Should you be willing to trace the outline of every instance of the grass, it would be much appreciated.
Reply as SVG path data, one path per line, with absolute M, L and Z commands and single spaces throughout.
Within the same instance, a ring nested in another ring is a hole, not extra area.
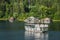
M 60 20 L 52 20 L 55 21 L 60 21 Z
M 6 18 L 0 18 L 0 20 L 9 20 Z
M 8 20 L 8 18 L 0 18 L 0 20 Z M 23 21 L 25 20 L 20 19 L 16 19 L 19 21 Z M 54 23 L 56 21 L 60 21 L 60 20 L 54 20 L 53 18 Z

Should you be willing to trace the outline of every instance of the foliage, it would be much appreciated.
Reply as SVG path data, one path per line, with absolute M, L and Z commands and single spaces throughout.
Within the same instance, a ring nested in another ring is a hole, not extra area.
M 30 16 L 34 16 L 40 18 L 49 17 L 56 20 L 60 20 L 59 16 L 60 18 L 60 2 L 59 4 L 60 1 L 58 0 L 1 0 L 0 5 L 0 18 L 8 18 L 12 16 L 16 18 L 16 19 L 23 20 L 28 17 Z

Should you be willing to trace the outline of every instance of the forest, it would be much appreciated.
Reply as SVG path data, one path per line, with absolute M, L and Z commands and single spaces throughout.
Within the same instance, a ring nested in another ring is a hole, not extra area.
M 8 18 L 13 17 L 21 21 L 22 21 L 28 17 L 31 16 L 38 17 L 39 19 L 43 18 L 48 17 L 54 20 L 60 20 L 60 0 L 0 0 L 0 20 L 10 19 Z

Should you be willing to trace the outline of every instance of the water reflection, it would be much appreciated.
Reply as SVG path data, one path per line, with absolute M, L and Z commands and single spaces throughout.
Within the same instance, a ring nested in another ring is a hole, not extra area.
M 38 33 L 25 31 L 25 40 L 48 40 L 48 33 Z

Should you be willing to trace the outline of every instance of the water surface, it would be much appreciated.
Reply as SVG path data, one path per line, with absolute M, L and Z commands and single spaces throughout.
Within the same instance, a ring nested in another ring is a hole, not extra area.
M 20 22 L 16 21 L 18 22 L 9 23 L 11 22 L 1 21 L 0 22 L 0 40 L 60 40 L 60 32 L 58 31 L 59 32 L 55 31 L 50 31 L 46 33 L 40 33 L 28 32 L 23 29 L 24 30 L 21 30 L 22 26 L 24 29 L 23 25 L 24 27 L 24 23 Z M 8 31 L 8 29 L 9 29 L 9 30 Z
M 8 31 L 7 30 L 3 31 L 0 31 L 0 40 L 60 40 L 60 32 L 56 32 L 52 31 L 48 33 L 37 33 L 29 32 L 22 30 L 16 31 L 12 30 Z

